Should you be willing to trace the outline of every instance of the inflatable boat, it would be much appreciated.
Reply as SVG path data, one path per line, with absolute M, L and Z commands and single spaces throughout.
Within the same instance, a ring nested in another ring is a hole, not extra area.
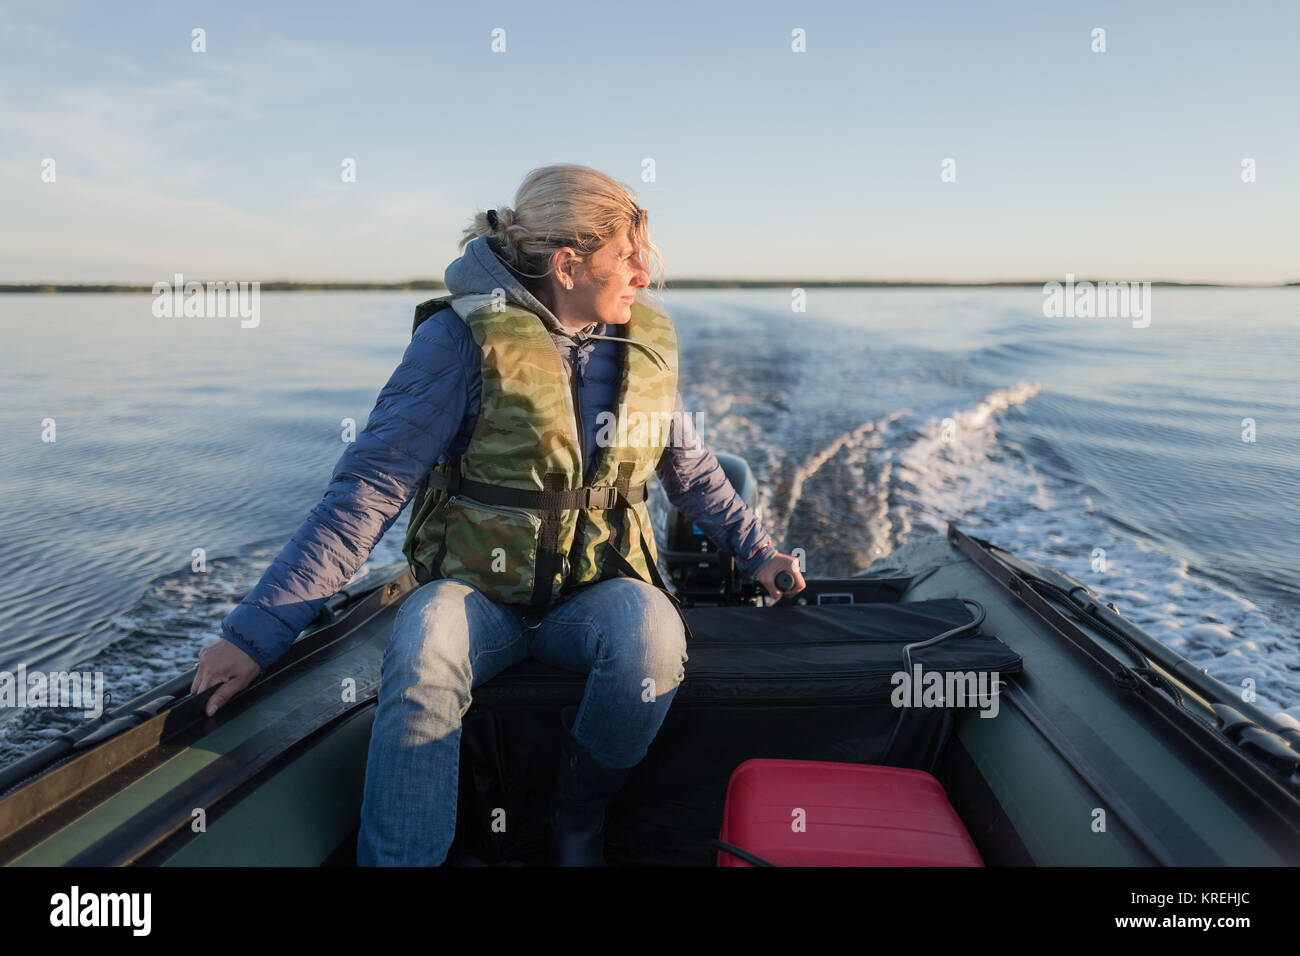
M 608 810 L 606 856 L 611 865 L 791 864 L 736 841 L 739 769 L 761 767 L 772 773 L 843 768 L 851 782 L 897 768 L 927 782 L 952 814 L 971 859 L 986 866 L 1166 865 L 1294 865 L 1300 862 L 1300 734 L 1136 627 L 1084 584 L 1047 566 L 1017 557 L 956 527 L 915 540 L 862 572 L 835 578 L 806 577 L 806 590 L 771 605 L 684 517 L 669 511 L 660 554 L 692 630 L 685 680 L 651 749 Z M 353 866 L 366 759 L 382 656 L 396 611 L 417 585 L 408 567 L 394 565 L 357 580 L 334 596 L 284 657 L 210 719 L 189 671 L 0 770 L 0 862 L 12 866 Z M 546 800 L 559 758 L 560 709 L 580 701 L 585 678 L 529 659 L 477 688 L 463 727 L 457 833 L 448 865 L 529 865 L 545 863 Z M 733 485 L 752 502 L 754 481 L 742 459 L 720 455 Z M 865 804 L 856 811 L 865 826 L 876 812 Z M 819 824 L 809 797 L 807 833 Z

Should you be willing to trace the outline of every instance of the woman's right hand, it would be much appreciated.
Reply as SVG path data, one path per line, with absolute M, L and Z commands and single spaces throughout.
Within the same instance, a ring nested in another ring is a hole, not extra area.
M 260 674 L 261 668 L 249 655 L 232 643 L 222 638 L 203 647 L 199 653 L 199 664 L 190 692 L 197 695 L 214 685 L 221 685 L 210 697 L 206 706 L 206 713 L 210 717 L 236 694 L 250 684 Z

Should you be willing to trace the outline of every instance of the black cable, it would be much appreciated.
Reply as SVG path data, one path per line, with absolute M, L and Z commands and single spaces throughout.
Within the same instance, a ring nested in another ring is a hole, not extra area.
M 710 841 L 711 846 L 719 850 L 730 854 L 755 866 L 773 867 L 777 865 L 730 843 L 715 838 Z
M 944 743 L 949 733 L 952 722 L 952 715 L 951 708 L 945 708 L 943 713 L 941 726 L 933 755 L 926 768 L 928 773 L 934 774 L 944 749 Z
M 924 641 L 911 643 L 904 646 L 902 655 L 905 674 L 910 676 L 912 672 L 911 661 L 911 652 L 915 649 L 925 648 L 962 633 L 979 628 L 986 616 L 986 612 L 982 605 L 972 599 L 960 598 L 963 603 L 974 606 L 978 612 L 972 621 Z M 900 707 L 898 719 L 877 763 L 885 766 L 909 708 Z

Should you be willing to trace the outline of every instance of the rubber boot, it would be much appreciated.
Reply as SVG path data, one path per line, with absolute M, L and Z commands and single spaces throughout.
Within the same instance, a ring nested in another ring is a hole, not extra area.
M 602 766 L 573 738 L 570 729 L 578 708 L 566 707 L 560 712 L 563 734 L 561 763 L 552 800 L 550 866 L 607 866 L 603 854 L 605 807 L 622 786 L 631 768 L 615 769 Z

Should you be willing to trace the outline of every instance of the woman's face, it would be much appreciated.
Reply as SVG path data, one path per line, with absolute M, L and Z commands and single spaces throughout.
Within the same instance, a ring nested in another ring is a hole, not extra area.
M 630 229 L 601 248 L 585 262 L 576 263 L 558 277 L 568 273 L 575 287 L 566 290 L 561 281 L 556 291 L 557 303 L 556 315 L 566 326 L 579 329 L 593 322 L 602 322 L 615 325 L 625 324 L 630 320 L 632 303 L 636 290 L 649 285 L 649 270 L 643 259 L 643 252 L 634 244 Z

